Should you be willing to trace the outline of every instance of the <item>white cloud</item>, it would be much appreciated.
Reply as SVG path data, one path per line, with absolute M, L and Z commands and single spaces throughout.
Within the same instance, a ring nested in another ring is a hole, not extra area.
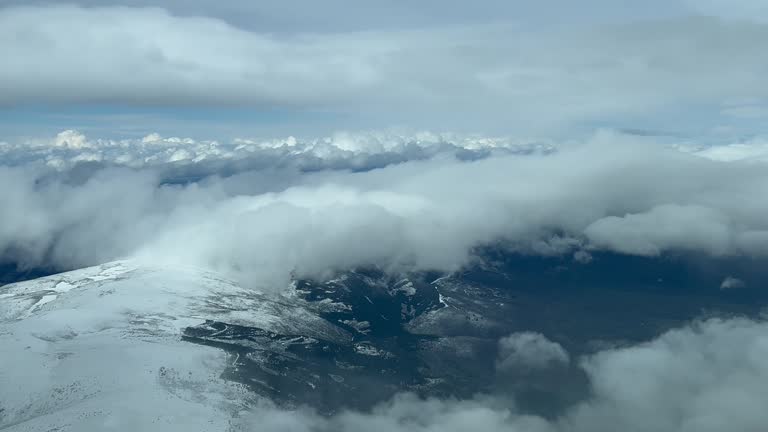
M 726 215 L 712 208 L 701 206 L 683 206 L 675 204 L 668 204 L 655 207 L 648 211 L 636 214 L 627 214 L 622 217 L 610 216 L 597 220 L 585 229 L 585 234 L 594 246 L 610 249 L 629 254 L 652 256 L 659 255 L 662 251 L 674 248 L 703 251 L 715 255 L 721 255 L 732 251 L 730 223 Z
M 723 145 L 708 147 L 697 151 L 694 153 L 706 158 L 714 160 L 727 161 L 750 160 L 757 161 L 768 161 L 768 141 L 763 137 L 757 137 L 749 140 Z
M 496 367 L 499 371 L 509 370 L 544 369 L 549 367 L 568 364 L 570 360 L 568 353 L 558 344 L 549 340 L 542 334 L 530 332 L 521 332 L 509 335 L 499 341 L 499 352 Z
M 55 138 L 53 144 L 58 147 L 65 147 L 69 149 L 80 149 L 85 148 L 90 146 L 86 139 L 84 135 L 74 130 L 66 130 L 59 133 Z
M 720 286 L 721 289 L 736 289 L 745 287 L 746 285 L 744 281 L 738 278 L 731 276 L 727 276 L 722 282 Z

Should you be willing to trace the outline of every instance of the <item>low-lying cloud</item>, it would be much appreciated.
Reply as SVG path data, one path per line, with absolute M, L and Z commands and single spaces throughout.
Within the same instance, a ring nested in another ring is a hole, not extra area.
M 307 171 L 290 164 L 256 164 L 227 177 L 202 175 L 197 181 L 168 182 L 162 169 L 134 169 L 106 164 L 80 173 L 78 166 L 61 171 L 36 162 L 1 168 L 0 249 L 3 259 L 29 266 L 52 265 L 58 268 L 78 267 L 130 256 L 209 267 L 231 274 L 250 284 L 281 286 L 291 274 L 322 278 L 336 270 L 372 264 L 394 271 L 430 269 L 452 271 L 473 261 L 476 247 L 496 243 L 528 254 L 572 254 L 579 262 L 588 262 L 588 254 L 596 249 L 651 256 L 677 251 L 724 255 L 764 256 L 768 251 L 768 204 L 755 198 L 768 193 L 768 178 L 763 161 L 715 161 L 659 144 L 652 139 L 602 132 L 583 142 L 560 146 L 556 151 L 491 151 L 469 159 L 461 158 L 461 143 L 434 145 L 447 151 L 426 152 L 414 160 L 396 158 L 373 169 L 356 172 L 347 162 Z M 331 146 L 343 162 L 357 159 L 363 152 Z M 301 154 L 286 152 L 281 161 L 301 160 Z M 408 154 L 409 144 L 391 149 L 391 154 Z M 89 141 L 74 141 L 81 148 Z
M 531 332 L 520 332 L 508 336 L 499 340 L 499 356 L 496 363 L 497 370 L 508 370 L 545 369 L 553 365 L 561 365 L 568 364 L 570 360 L 568 353 L 558 344 L 549 340 L 542 334 Z

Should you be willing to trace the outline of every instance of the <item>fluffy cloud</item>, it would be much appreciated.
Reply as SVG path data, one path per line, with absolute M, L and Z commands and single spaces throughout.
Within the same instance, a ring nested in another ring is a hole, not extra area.
M 566 364 L 569 362 L 569 354 L 558 344 L 549 340 L 544 336 L 538 333 L 528 332 L 522 332 L 513 334 L 504 338 L 499 341 L 499 357 L 496 364 L 498 370 L 519 369 L 535 369 L 546 368 L 553 365 Z
M 663 251 L 674 247 L 682 249 L 703 251 L 715 255 L 722 255 L 732 251 L 731 233 L 727 216 L 712 208 L 701 206 L 683 206 L 675 204 L 665 204 L 653 208 L 645 212 L 622 216 L 609 216 L 596 221 L 587 227 L 584 232 L 594 246 L 610 249 L 629 254 L 652 256 L 658 255 Z
M 59 133 L 55 138 L 52 144 L 57 147 L 64 147 L 68 149 L 82 149 L 90 146 L 86 139 L 85 135 L 82 134 L 74 130 L 66 130 Z

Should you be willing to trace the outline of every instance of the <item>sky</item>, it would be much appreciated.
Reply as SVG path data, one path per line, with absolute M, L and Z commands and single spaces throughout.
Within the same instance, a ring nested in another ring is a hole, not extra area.
M 768 108 L 763 78 L 768 62 L 760 50 L 768 36 L 768 13 L 760 1 L 688 0 L 638 2 L 593 0 L 578 3 L 556 0 L 539 2 L 485 1 L 469 6 L 462 2 L 357 2 L 337 0 L 320 3 L 296 0 L 286 2 L 128 1 L 47 2 L 3 0 L 0 4 L 0 55 L 5 61 L 0 73 L 0 135 L 7 139 L 40 138 L 71 128 L 103 138 L 141 137 L 150 133 L 211 139 L 294 135 L 315 136 L 337 131 L 398 127 L 472 133 L 567 135 L 600 127 L 640 129 L 692 135 L 728 130 L 732 135 L 761 133 Z

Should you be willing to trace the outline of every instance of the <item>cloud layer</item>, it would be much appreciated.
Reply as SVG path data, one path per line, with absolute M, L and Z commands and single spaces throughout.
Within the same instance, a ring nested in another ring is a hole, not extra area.
M 254 157 L 221 178 L 221 159 L 243 157 L 228 155 L 232 147 L 149 136 L 140 144 L 91 141 L 71 131 L 54 139 L 54 151 L 73 151 L 80 157 L 91 151 L 127 155 L 125 164 L 53 164 L 58 169 L 34 161 L 0 169 L 2 208 L 0 212 L 0 250 L 4 259 L 31 266 L 50 264 L 63 268 L 94 264 L 126 256 L 195 264 L 233 274 L 249 284 L 283 285 L 291 273 L 322 278 L 335 270 L 374 264 L 393 271 L 428 269 L 453 271 L 473 260 L 476 246 L 495 244 L 534 254 L 572 254 L 579 262 L 587 262 L 590 251 L 603 250 L 649 256 L 678 251 L 722 255 L 765 256 L 768 252 L 768 204 L 754 198 L 768 193 L 768 179 L 763 161 L 717 161 L 680 151 L 649 138 L 602 132 L 587 140 L 550 147 L 515 145 L 503 140 L 387 139 L 348 135 L 303 143 L 288 139 L 273 146 L 243 141 L 233 145 Z M 163 162 L 151 169 L 130 169 L 133 160 L 142 165 L 156 156 Z M 51 154 L 49 144 L 40 154 Z M 174 162 L 174 154 L 187 153 Z
M 0 153 L 5 165 L 18 166 L 35 164 L 44 165 L 61 172 L 70 171 L 83 164 L 126 167 L 133 169 L 156 169 L 164 171 L 177 171 L 177 175 L 204 177 L 211 174 L 225 176 L 237 171 L 289 165 L 304 171 L 331 169 L 367 170 L 401 162 L 453 155 L 462 159 L 478 159 L 494 154 L 515 154 L 546 153 L 554 151 L 553 143 L 546 141 L 445 133 L 380 131 L 356 132 L 338 132 L 326 137 L 303 139 L 292 136 L 272 140 L 237 138 L 226 142 L 175 137 L 163 137 L 156 133 L 151 133 L 140 139 L 90 139 L 76 130 L 64 130 L 51 139 L 30 139 L 9 143 L 0 142 Z
M 506 124 L 519 127 L 575 121 L 611 119 L 624 114 L 649 115 L 660 110 L 700 108 L 716 109 L 738 98 L 767 98 L 763 73 L 768 64 L 759 48 L 768 38 L 765 24 L 695 17 L 634 23 L 619 27 L 599 25 L 586 30 L 564 29 L 543 33 L 506 24 L 477 23 L 410 30 L 390 29 L 358 32 L 277 34 L 239 28 L 219 19 L 173 15 L 159 8 L 33 6 L 0 8 L 0 56 L 7 60 L 0 72 L 0 105 L 11 106 L 40 103 L 99 103 L 136 105 L 285 107 L 367 113 L 384 122 L 435 120 L 473 125 Z

